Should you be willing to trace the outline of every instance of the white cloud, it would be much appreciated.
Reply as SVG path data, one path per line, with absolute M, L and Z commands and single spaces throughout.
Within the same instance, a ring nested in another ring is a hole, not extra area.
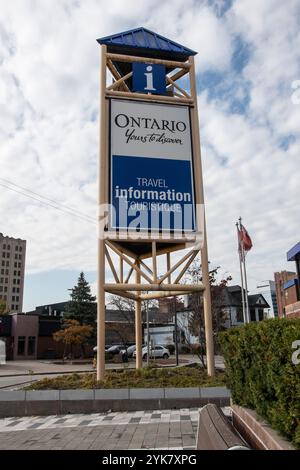
M 98 82 L 99 48 L 95 38 L 143 25 L 198 51 L 197 68 L 200 77 L 205 71 L 224 73 L 224 84 L 233 83 L 233 92 L 210 100 L 206 91 L 200 94 L 200 108 L 210 259 L 227 271 L 234 273 L 238 283 L 238 263 L 236 252 L 235 220 L 241 214 L 254 240 L 254 247 L 247 257 L 253 282 L 272 276 L 273 271 L 285 267 L 285 252 L 297 239 L 299 231 L 298 213 L 299 119 L 300 107 L 291 103 L 291 82 L 300 78 L 299 61 L 299 2 L 238 0 L 223 16 L 216 16 L 217 7 L 223 6 L 224 2 L 181 0 L 168 1 L 66 0 L 55 2 L 51 0 L 28 1 L 16 0 L 9 2 L 2 0 L 0 10 L 0 177 L 70 206 L 91 217 L 96 217 L 99 89 Z M 93 224 L 60 212 L 0 186 L 1 196 L 0 208 L 1 232 L 28 239 L 27 270 L 31 272 L 53 269 L 96 270 L 96 228 Z M 250 45 L 251 54 L 248 63 L 238 76 L 231 67 L 237 36 Z M 244 114 L 234 114 L 230 109 L 233 98 L 242 100 L 248 91 L 249 105 Z M 285 152 L 279 143 L 290 135 L 295 136 Z

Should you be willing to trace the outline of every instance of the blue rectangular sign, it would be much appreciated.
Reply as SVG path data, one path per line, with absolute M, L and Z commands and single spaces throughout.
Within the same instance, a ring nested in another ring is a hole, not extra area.
M 132 65 L 133 69 L 132 88 L 134 92 L 157 94 L 161 95 L 166 94 L 166 69 L 164 65 L 158 64 L 148 64 L 144 63 L 134 62 Z
M 110 122 L 111 126 L 111 176 L 110 195 L 111 211 L 110 224 L 112 229 L 173 231 L 188 232 L 196 230 L 191 143 L 189 109 L 185 106 L 166 105 L 120 100 L 111 100 Z

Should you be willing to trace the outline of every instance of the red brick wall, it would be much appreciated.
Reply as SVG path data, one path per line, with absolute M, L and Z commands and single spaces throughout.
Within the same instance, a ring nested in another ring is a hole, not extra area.
M 278 317 L 285 317 L 284 311 L 285 313 L 285 306 L 295 302 L 297 299 L 297 290 L 296 286 L 293 286 L 288 289 L 284 290 L 283 288 L 284 284 L 290 280 L 294 279 L 298 276 L 293 272 L 284 271 L 274 273 L 277 303 L 278 309 Z

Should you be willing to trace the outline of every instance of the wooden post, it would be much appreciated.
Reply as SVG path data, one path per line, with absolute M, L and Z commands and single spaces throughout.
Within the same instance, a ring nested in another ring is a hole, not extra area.
M 135 303 L 135 326 L 136 348 L 136 369 L 142 368 L 142 328 L 141 307 L 141 300 L 136 300 Z M 141 276 L 139 272 L 137 270 L 136 273 L 136 284 L 140 284 L 141 280 Z M 137 261 L 137 265 L 139 268 L 139 261 Z
M 104 288 L 105 282 L 105 245 L 104 236 L 99 224 L 98 237 L 98 271 L 97 294 L 97 380 L 103 380 L 105 373 L 105 292 Z M 99 193 L 98 202 L 100 206 L 106 203 L 106 184 L 105 182 L 107 178 L 106 169 L 107 154 L 106 150 L 107 146 L 107 122 L 105 98 L 106 80 L 106 46 L 102 45 L 101 48 L 100 85 L 100 127 L 99 184 Z
M 215 374 L 214 351 L 212 321 L 211 302 L 211 297 L 209 275 L 208 253 L 206 229 L 205 213 L 204 211 L 203 230 L 203 245 L 201 251 L 202 281 L 205 290 L 203 295 L 204 305 L 205 336 L 206 340 L 206 348 L 207 370 L 209 376 L 214 376 Z M 199 130 L 199 125 L 197 99 L 195 66 L 194 61 L 194 57 L 191 56 L 189 60 L 191 65 L 190 72 L 190 78 L 191 94 L 194 101 L 194 107 L 191 108 L 191 115 L 193 138 L 193 147 L 195 175 L 195 180 L 196 204 L 204 204 L 204 196 L 203 181 L 201 157 L 201 152 Z

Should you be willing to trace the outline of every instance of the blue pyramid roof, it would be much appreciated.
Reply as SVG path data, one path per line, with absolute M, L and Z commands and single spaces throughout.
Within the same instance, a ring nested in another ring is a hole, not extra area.
M 109 36 L 97 39 L 97 43 L 107 45 L 109 52 L 128 54 L 133 53 L 136 55 L 145 56 L 157 56 L 161 58 L 177 60 L 181 61 L 185 60 L 190 56 L 198 53 L 186 47 L 147 29 L 142 27 Z

